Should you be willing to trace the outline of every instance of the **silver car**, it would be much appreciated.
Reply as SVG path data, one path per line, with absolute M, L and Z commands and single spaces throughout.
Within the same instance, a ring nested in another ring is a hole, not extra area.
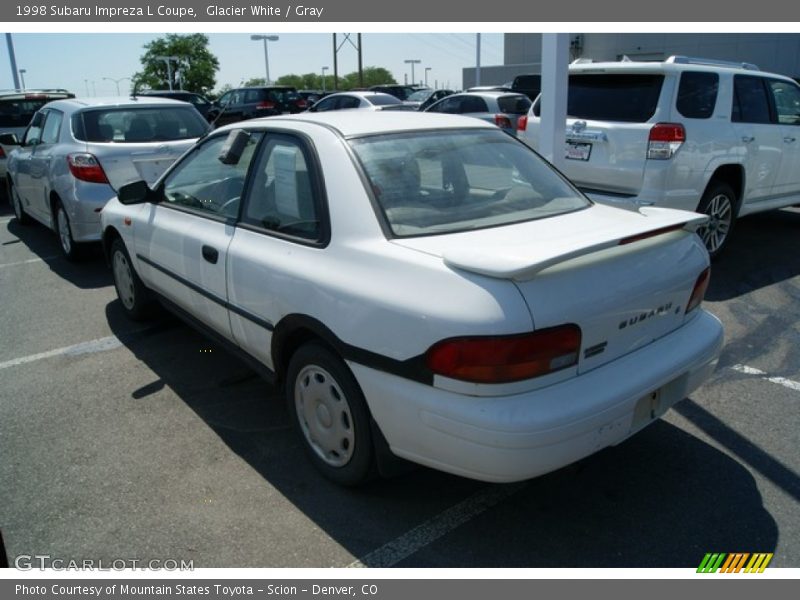
M 66 99 L 48 103 L 35 114 L 18 147 L 9 154 L 6 179 L 16 219 L 23 224 L 33 218 L 57 232 L 63 254 L 69 259 L 77 258 L 82 243 L 100 241 L 100 211 L 122 185 L 139 180 L 151 183 L 201 136 L 209 130 L 209 125 L 196 109 L 188 103 L 156 97 L 140 97 L 127 99 Z
M 308 112 L 323 112 L 335 110 L 354 109 L 377 111 L 390 110 L 416 110 L 413 106 L 407 105 L 396 97 L 386 93 L 370 91 L 353 91 L 330 94 L 318 101 L 310 108 Z
M 518 93 L 499 91 L 479 91 L 477 92 L 467 92 L 450 95 L 429 106 L 424 112 L 433 112 L 464 115 L 478 118 L 493 123 L 511 135 L 516 136 L 517 120 L 528 112 L 531 102 L 527 96 Z

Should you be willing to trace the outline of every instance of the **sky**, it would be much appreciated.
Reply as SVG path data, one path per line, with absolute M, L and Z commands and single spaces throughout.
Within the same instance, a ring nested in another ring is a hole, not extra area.
M 14 33 L 12 37 L 18 69 L 24 69 L 25 87 L 30 88 L 64 88 L 78 95 L 103 96 L 116 95 L 116 84 L 113 80 L 130 76 L 141 68 L 140 58 L 144 53 L 143 44 L 166 34 L 160 33 Z M 410 65 L 403 63 L 408 58 L 422 61 L 415 65 L 415 80 L 423 80 L 428 66 L 428 85 L 461 89 L 463 68 L 476 66 L 476 35 L 472 33 L 362 33 L 363 66 L 386 67 L 400 84 L 411 77 Z M 331 33 L 279 33 L 279 41 L 269 42 L 269 65 L 271 80 L 286 74 L 321 73 L 323 65 L 329 67 L 327 75 L 333 74 L 333 46 Z M 248 33 L 209 33 L 209 49 L 219 59 L 216 90 L 225 84 L 235 86 L 253 77 L 265 77 L 263 42 L 250 40 L 251 33 L 273 35 L 271 31 L 255 31 Z M 481 65 L 486 66 L 503 64 L 503 35 L 499 33 L 481 33 Z M 0 90 L 14 87 L 7 47 L 3 36 L 0 40 Z M 344 74 L 357 70 L 357 54 L 354 47 L 345 42 L 338 55 L 339 73 Z M 129 90 L 129 81 L 120 81 L 122 94 Z M 344 34 L 338 33 L 340 45 Z M 355 32 L 350 36 L 356 41 Z

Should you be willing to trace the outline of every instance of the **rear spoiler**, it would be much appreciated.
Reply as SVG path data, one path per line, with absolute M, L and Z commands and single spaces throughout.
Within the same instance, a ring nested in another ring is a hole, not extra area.
M 708 216 L 697 213 L 653 207 L 641 207 L 638 212 L 648 218 L 641 221 L 638 228 L 627 222 L 614 229 L 604 229 L 592 235 L 584 235 L 580 241 L 571 236 L 539 246 L 535 242 L 513 247 L 459 249 L 445 252 L 443 259 L 448 266 L 495 278 L 523 281 L 531 279 L 542 270 L 567 261 L 611 248 L 629 244 L 674 231 L 694 232 L 708 221 Z

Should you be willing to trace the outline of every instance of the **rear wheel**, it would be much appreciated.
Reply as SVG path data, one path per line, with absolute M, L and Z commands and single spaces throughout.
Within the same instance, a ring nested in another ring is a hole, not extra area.
M 301 347 L 292 357 L 287 374 L 286 389 L 289 412 L 293 422 L 301 437 L 307 454 L 315 466 L 327 478 L 341 485 L 352 486 L 363 483 L 371 478 L 375 471 L 369 412 L 361 391 L 353 375 L 341 359 L 321 344 L 311 342 Z
M 79 257 L 80 249 L 74 240 L 72 235 L 72 231 L 68 216 L 62 203 L 57 200 L 54 205 L 56 231 L 59 241 L 60 248 L 63 254 L 68 260 L 73 261 Z
M 707 189 L 698 207 L 698 212 L 709 215 L 709 222 L 697 231 L 712 258 L 714 258 L 720 254 L 728 243 L 738 212 L 738 199 L 731 186 L 723 182 L 712 182 Z
M 9 180 L 8 185 L 8 189 L 15 217 L 18 223 L 22 225 L 26 225 L 30 223 L 30 217 L 25 213 L 21 199 L 14 185 Z
M 111 245 L 110 258 L 116 291 L 124 311 L 129 318 L 136 321 L 144 320 L 152 315 L 154 303 L 146 287 L 140 279 L 132 266 L 129 254 L 122 239 L 117 238 Z

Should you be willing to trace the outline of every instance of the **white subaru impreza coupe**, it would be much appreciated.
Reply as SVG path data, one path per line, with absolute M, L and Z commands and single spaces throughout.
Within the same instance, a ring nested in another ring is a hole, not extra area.
M 290 414 L 312 461 L 329 479 L 350 486 L 388 469 L 397 457 L 470 478 L 496 482 L 523 480 L 557 469 L 631 436 L 697 388 L 714 370 L 724 337 L 720 322 L 700 307 L 709 279 L 709 256 L 695 231 L 707 217 L 689 212 L 652 208 L 631 212 L 592 203 L 528 147 L 481 120 L 449 115 L 340 111 L 326 114 L 302 114 L 237 123 L 210 133 L 160 178 L 153 190 L 142 182 L 126 185 L 102 212 L 103 238 L 121 304 L 132 319 L 144 318 L 156 299 L 230 348 L 286 390 Z

